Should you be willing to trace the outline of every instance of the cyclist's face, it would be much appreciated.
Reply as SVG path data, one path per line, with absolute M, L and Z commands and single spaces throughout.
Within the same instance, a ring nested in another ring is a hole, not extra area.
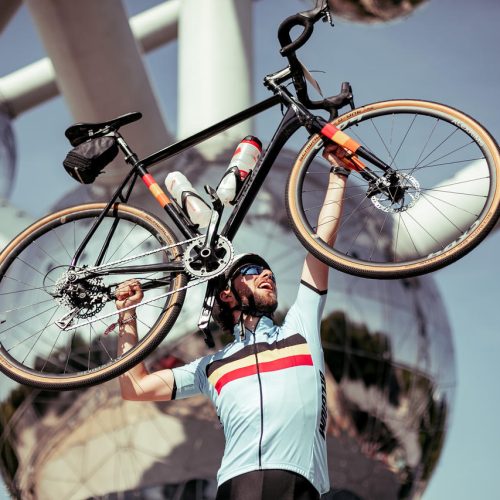
M 263 268 L 260 266 L 249 264 L 240 268 L 237 272 L 237 276 L 233 279 L 234 285 L 244 304 L 249 298 L 253 296 L 255 304 L 258 310 L 262 312 L 275 312 L 277 305 L 277 289 L 274 275 L 271 270 Z

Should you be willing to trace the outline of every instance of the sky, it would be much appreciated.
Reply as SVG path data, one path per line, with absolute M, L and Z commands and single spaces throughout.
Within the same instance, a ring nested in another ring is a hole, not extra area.
M 393 98 L 414 98 L 438 101 L 460 109 L 481 122 L 496 138 L 500 137 L 500 70 L 498 51 L 500 44 L 500 3 L 496 0 L 431 0 L 405 20 L 372 26 L 337 20 L 333 30 L 321 23 L 300 57 L 310 69 L 326 72 L 316 75 L 324 91 L 330 95 L 337 92 L 341 81 L 348 80 L 352 83 L 357 105 Z M 425 500 L 498 499 L 498 478 L 500 439 L 498 416 L 500 412 L 500 392 L 497 382 L 500 378 L 500 334 L 498 324 L 500 291 L 498 266 L 495 257 L 500 247 L 499 230 L 470 254 L 447 268 L 433 274 L 445 303 L 453 333 L 457 371 L 457 388 L 452 419 L 441 459 L 424 496 Z M 63 99 L 59 97 L 23 114 L 13 122 L 18 154 L 16 178 L 10 199 L 12 203 L 35 216 L 41 216 L 65 193 L 75 185 L 63 172 L 61 162 L 68 148 L 62 132 L 73 121 Z M 259 0 L 254 6 L 254 101 L 265 99 L 268 95 L 260 83 L 265 74 L 281 68 L 284 64 L 277 52 L 276 31 L 280 21 L 289 15 L 304 9 L 305 2 L 297 0 Z M 23 6 L 0 36 L 0 77 L 44 57 L 44 49 L 32 25 L 27 8 Z M 146 59 L 164 112 L 172 129 L 176 127 L 176 43 L 150 53 Z M 126 1 L 131 15 L 146 9 L 159 2 L 146 0 Z M 261 120 L 256 122 L 256 132 L 262 139 L 270 136 L 272 125 Z

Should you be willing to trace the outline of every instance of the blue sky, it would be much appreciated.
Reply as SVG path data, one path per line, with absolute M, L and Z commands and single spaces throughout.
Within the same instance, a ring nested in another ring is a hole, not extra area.
M 336 93 L 342 80 L 348 80 L 353 84 L 357 104 L 393 98 L 417 98 L 438 101 L 460 109 L 477 119 L 496 137 L 500 137 L 500 69 L 498 54 L 500 43 L 500 3 L 496 0 L 431 0 L 406 20 L 377 26 L 367 26 L 337 20 L 334 31 L 321 23 L 301 57 L 310 69 L 326 71 L 318 77 L 325 93 Z M 424 498 L 428 500 L 481 498 L 490 499 L 498 498 L 497 470 L 499 466 L 500 433 L 497 424 L 500 411 L 500 391 L 496 382 L 500 377 L 500 336 L 498 321 L 500 291 L 498 266 L 495 257 L 500 247 L 499 230 L 472 253 L 449 267 L 434 274 L 447 309 L 454 336 L 458 384 L 452 421 L 441 460 Z M 68 148 L 62 132 L 73 121 L 61 97 L 57 98 L 20 116 L 14 123 L 18 153 L 17 176 L 11 197 L 12 202 L 36 216 L 48 211 L 51 205 L 75 184 L 63 173 L 61 162 Z M 304 8 L 304 3 L 297 0 L 262 0 L 256 2 L 254 23 L 255 101 L 268 97 L 260 83 L 263 75 L 283 66 L 283 60 L 277 53 L 276 28 L 283 18 Z M 33 28 L 26 8 L 22 7 L 0 38 L 0 77 L 44 56 L 44 50 Z M 172 44 L 149 55 L 147 61 L 164 111 L 171 126 L 175 126 L 176 103 L 176 46 Z M 154 1 L 137 0 L 127 3 L 134 14 L 159 2 Z M 265 141 L 271 132 L 271 124 L 258 120 L 256 133 Z

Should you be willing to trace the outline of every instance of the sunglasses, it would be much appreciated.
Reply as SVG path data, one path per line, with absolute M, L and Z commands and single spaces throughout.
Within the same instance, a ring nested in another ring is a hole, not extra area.
M 241 267 L 235 271 L 234 276 L 238 275 L 247 276 L 256 276 L 261 274 L 266 268 L 260 265 L 252 264 L 248 264 Z M 276 282 L 275 275 L 271 272 L 269 277 L 275 284 Z

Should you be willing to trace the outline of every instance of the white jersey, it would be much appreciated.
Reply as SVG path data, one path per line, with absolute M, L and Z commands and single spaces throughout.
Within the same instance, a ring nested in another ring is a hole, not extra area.
M 225 450 L 218 476 L 218 483 L 221 484 L 234 477 L 254 470 L 269 469 L 289 470 L 306 477 L 322 495 L 330 489 L 326 452 L 326 386 L 324 374 L 324 361 L 319 330 L 326 294 L 317 291 L 305 283 L 301 283 L 296 301 L 289 311 L 282 326 L 277 327 L 269 317 L 261 317 L 254 333 L 246 329 L 244 339 L 240 338 L 239 327 L 235 327 L 235 341 L 217 353 L 203 357 L 185 366 L 173 369 L 176 385 L 175 400 L 202 393 L 211 398 L 223 427 L 226 440 Z

